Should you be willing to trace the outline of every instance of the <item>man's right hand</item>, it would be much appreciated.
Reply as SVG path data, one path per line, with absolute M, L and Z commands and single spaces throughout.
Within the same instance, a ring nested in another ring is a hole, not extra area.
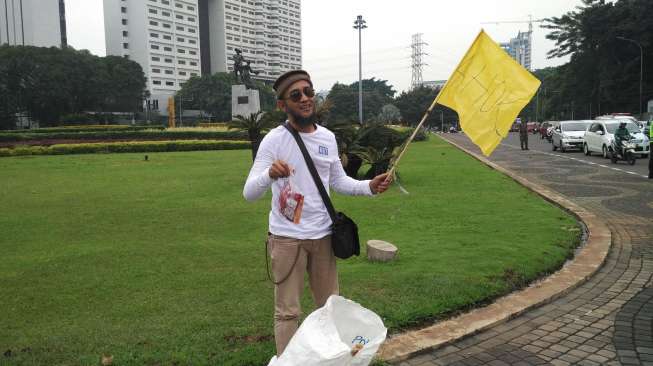
M 269 174 L 270 178 L 275 179 L 275 180 L 279 178 L 288 177 L 291 173 L 291 169 L 289 165 L 284 161 L 280 160 L 275 160 L 269 169 Z

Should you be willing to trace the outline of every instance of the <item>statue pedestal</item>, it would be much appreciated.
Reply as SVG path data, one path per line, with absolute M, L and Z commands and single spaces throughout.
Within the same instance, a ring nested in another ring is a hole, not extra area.
M 232 85 L 232 118 L 238 115 L 246 117 L 260 111 L 260 102 L 258 90 L 252 89 L 247 89 L 245 85 Z

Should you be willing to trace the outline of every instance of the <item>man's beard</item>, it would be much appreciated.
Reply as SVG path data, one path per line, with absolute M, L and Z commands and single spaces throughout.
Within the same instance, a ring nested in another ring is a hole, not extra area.
M 315 111 L 309 116 L 308 117 L 304 117 L 299 113 L 295 112 L 292 108 L 288 108 L 288 112 L 293 118 L 294 122 L 298 125 L 302 127 L 305 127 L 314 124 L 316 119 L 316 115 Z

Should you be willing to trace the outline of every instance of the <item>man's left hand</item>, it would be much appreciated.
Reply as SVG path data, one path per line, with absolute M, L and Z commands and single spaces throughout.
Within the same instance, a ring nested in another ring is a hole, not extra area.
M 388 173 L 384 173 L 379 175 L 378 175 L 371 180 L 369 184 L 371 191 L 375 194 L 379 194 L 385 192 L 388 188 L 392 182 L 392 177 L 389 177 Z

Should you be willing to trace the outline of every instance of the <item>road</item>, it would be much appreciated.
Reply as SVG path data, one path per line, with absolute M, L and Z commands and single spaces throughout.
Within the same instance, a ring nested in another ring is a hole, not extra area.
M 631 166 L 624 161 L 620 161 L 616 164 L 612 164 L 610 160 L 602 158 L 599 154 L 595 153 L 590 156 L 585 156 L 582 151 L 572 150 L 563 153 L 560 150 L 552 151 L 552 144 L 545 139 L 541 139 L 539 135 L 529 135 L 529 149 L 535 152 L 541 153 L 545 155 L 579 162 L 590 165 L 594 165 L 604 169 L 611 169 L 623 173 L 642 176 L 647 179 L 648 175 L 648 158 L 644 159 L 638 159 L 635 165 Z M 519 133 L 510 132 L 508 137 L 500 144 L 505 147 L 520 150 Z
M 612 246 L 603 267 L 585 283 L 563 296 L 545 305 L 527 312 L 509 321 L 453 343 L 399 363 L 400 366 L 469 365 L 653 365 L 653 180 L 648 179 L 647 162 L 641 159 L 633 167 L 622 163 L 617 166 L 598 156 L 587 157 L 580 153 L 551 152 L 551 145 L 541 140 L 535 135 L 530 135 L 529 151 L 520 151 L 518 134 L 511 133 L 494 152 L 489 160 L 529 180 L 557 192 L 603 220 L 612 234 Z M 473 152 L 481 153 L 464 134 L 445 134 L 444 137 Z

